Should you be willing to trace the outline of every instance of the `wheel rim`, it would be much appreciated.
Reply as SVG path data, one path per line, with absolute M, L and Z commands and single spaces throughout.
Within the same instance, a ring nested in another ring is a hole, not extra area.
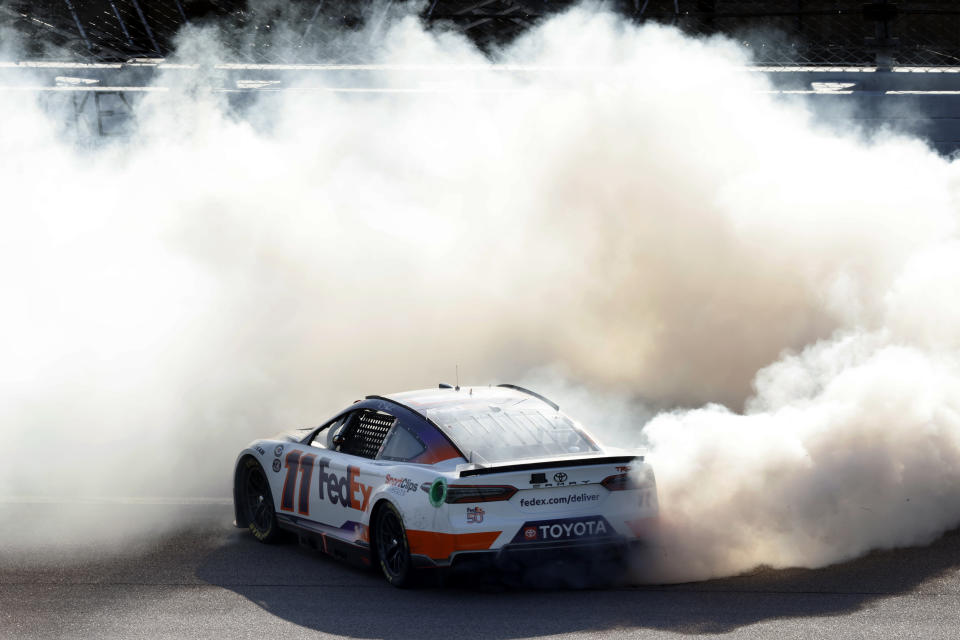
M 259 469 L 254 468 L 247 474 L 246 489 L 247 507 L 250 520 L 260 532 L 266 532 L 271 528 L 273 515 L 272 502 L 269 493 L 269 488 L 265 477 Z
M 406 560 L 403 529 L 398 517 L 392 510 L 386 509 L 380 519 L 378 530 L 378 549 L 382 563 L 386 571 L 392 576 L 399 576 L 405 568 Z

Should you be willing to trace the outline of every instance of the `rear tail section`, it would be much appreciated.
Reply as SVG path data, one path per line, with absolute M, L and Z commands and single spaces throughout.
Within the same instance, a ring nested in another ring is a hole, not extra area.
M 490 525 L 502 523 L 504 535 L 498 542 L 502 545 L 516 545 L 594 542 L 615 539 L 634 539 L 644 537 L 658 511 L 655 480 L 651 467 L 638 455 L 554 459 L 484 467 L 460 467 L 458 479 L 449 482 L 445 501 L 450 511 L 452 525 L 460 526 L 483 523 Z

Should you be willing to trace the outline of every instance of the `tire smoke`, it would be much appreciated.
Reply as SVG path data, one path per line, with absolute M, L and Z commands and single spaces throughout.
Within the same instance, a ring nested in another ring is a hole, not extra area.
M 0 352 L 1 496 L 77 502 L 94 497 L 227 497 L 235 454 L 252 438 L 318 422 L 359 395 L 431 386 L 452 376 L 456 363 L 472 381 L 542 380 L 584 409 L 578 417 L 622 445 L 645 444 L 658 475 L 665 537 L 640 578 L 685 581 L 742 572 L 757 566 L 821 566 L 880 548 L 925 543 L 960 521 L 960 296 L 956 166 L 913 138 L 825 129 L 803 103 L 780 100 L 730 40 L 692 40 L 669 28 L 631 25 L 588 5 L 553 17 L 489 59 L 453 32 L 428 32 L 410 15 L 381 20 L 367 61 L 387 66 L 375 76 L 378 92 L 303 91 L 263 95 L 239 111 L 209 89 L 210 75 L 157 77 L 172 88 L 138 102 L 134 130 L 95 149 L 80 148 L 59 134 L 66 114 L 43 108 L 23 92 L 0 91 Z M 4 550 L 57 543 L 59 530 L 96 542 L 105 523 L 67 506 L 51 516 L 25 518 L 4 535 Z M 225 56 L 211 30 L 183 32 L 176 57 L 209 68 Z M 145 517 L 109 523 L 112 539 L 131 540 L 178 525 Z M 442 60 L 444 71 L 410 71 Z

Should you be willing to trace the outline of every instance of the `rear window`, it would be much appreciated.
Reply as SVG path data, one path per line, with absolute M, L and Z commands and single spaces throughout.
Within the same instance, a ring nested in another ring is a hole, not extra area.
M 529 458 L 561 456 L 575 456 L 596 452 L 600 449 L 571 419 L 538 400 L 532 399 L 518 402 L 490 404 L 479 402 L 467 402 L 460 406 L 429 408 L 424 411 L 458 446 L 470 462 L 483 463 L 496 463 Z
M 408 461 L 420 455 L 426 450 L 426 446 L 420 439 L 401 424 L 397 423 L 388 434 L 378 457 L 380 459 L 400 461 Z

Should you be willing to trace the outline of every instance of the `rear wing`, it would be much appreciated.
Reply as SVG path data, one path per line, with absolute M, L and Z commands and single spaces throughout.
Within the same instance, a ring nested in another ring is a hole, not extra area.
M 560 459 L 481 467 L 461 470 L 458 474 L 461 478 L 499 473 L 549 468 L 584 466 L 606 464 L 623 464 L 635 461 L 642 462 L 645 458 L 641 455 L 627 455 L 625 456 L 602 456 L 582 458 L 575 458 L 567 460 Z
M 559 410 L 559 405 L 538 393 L 520 386 L 512 384 L 499 384 L 496 386 L 503 388 L 507 388 L 527 394 L 537 398 L 544 402 L 555 410 Z

